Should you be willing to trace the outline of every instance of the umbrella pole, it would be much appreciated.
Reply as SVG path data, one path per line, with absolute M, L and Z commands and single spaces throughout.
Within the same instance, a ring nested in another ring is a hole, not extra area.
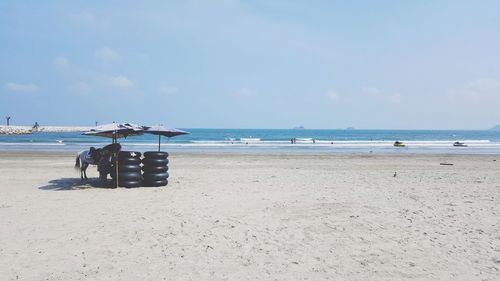
M 161 135 L 158 135 L 158 152 L 160 152 L 160 145 L 161 139 Z
M 119 186 L 119 176 L 118 163 L 118 159 L 119 153 L 115 153 L 115 167 L 116 172 L 115 176 L 116 182 L 116 188 L 120 187 Z M 115 133 L 113 135 L 113 143 L 117 143 L 117 135 L 115 130 Z
M 116 157 L 115 156 L 116 162 L 115 160 L 116 174 L 115 178 L 116 180 L 116 188 L 120 187 L 119 186 L 119 178 L 118 163 L 118 153 L 115 153 Z

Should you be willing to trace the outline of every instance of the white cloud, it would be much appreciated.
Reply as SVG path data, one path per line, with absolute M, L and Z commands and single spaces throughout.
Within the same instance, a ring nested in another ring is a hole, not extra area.
M 336 91 L 332 89 L 328 89 L 325 94 L 326 97 L 332 101 L 335 101 L 339 99 L 339 96 Z
M 127 78 L 123 76 L 118 76 L 111 78 L 110 83 L 113 86 L 119 88 L 128 88 L 133 86 L 133 82 Z
M 105 61 L 114 61 L 119 59 L 119 54 L 115 51 L 112 49 L 108 47 L 104 47 L 98 50 L 97 50 L 95 54 L 97 58 L 98 58 Z
M 69 59 L 65 58 L 67 57 L 60 56 L 60 57 L 55 58 L 53 63 L 55 67 L 60 68 L 65 68 L 69 66 L 70 64 Z
M 159 88 L 159 92 L 166 95 L 172 95 L 177 93 L 178 92 L 178 88 L 177 87 L 169 86 L 162 86 Z
M 242 89 L 238 89 L 235 94 L 238 96 L 243 97 L 251 97 L 256 95 L 258 93 L 254 90 L 245 88 L 240 88 Z
M 37 85 L 31 84 L 21 84 L 9 82 L 5 86 L 6 89 L 10 91 L 17 92 L 35 92 L 39 90 L 39 88 Z

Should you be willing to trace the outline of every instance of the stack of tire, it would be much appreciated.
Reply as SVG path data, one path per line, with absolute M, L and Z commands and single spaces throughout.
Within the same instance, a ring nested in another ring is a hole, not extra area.
M 168 153 L 166 152 L 149 151 L 144 153 L 144 159 L 142 160 L 143 166 L 142 168 L 143 172 L 143 186 L 148 186 L 152 187 L 165 186 L 168 184 L 168 176 L 169 178 L 168 169 L 168 164 L 169 162 L 168 157 Z
M 138 187 L 142 186 L 141 161 L 141 153 L 132 151 L 120 151 L 118 157 L 118 183 L 120 187 L 127 187 L 129 188 L 134 187 Z M 116 166 L 110 175 L 115 181 L 116 170 Z

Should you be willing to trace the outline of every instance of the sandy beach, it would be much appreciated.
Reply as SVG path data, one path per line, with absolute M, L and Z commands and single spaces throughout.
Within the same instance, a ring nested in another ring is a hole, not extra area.
M 174 154 L 170 156 L 170 185 L 161 188 L 108 189 L 93 187 L 96 179 L 90 179 L 88 184 L 82 183 L 74 168 L 74 153 L 32 153 L 0 152 L 0 275 L 2 280 L 498 280 L 500 276 L 500 156 L 384 155 L 304 155 Z M 96 168 L 91 166 L 88 171 L 89 177 L 97 178 Z

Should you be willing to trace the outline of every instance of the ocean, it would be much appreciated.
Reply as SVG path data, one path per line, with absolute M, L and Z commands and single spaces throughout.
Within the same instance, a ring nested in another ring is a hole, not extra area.
M 478 154 L 500 154 L 500 131 L 486 130 L 375 130 L 330 130 L 300 129 L 186 129 L 191 134 L 171 138 L 161 137 L 161 151 L 194 153 L 198 152 L 207 153 L 315 153 L 393 153 L 400 154 L 411 153 Z M 107 138 L 81 135 L 81 133 L 45 133 L 41 132 L 28 135 L 0 135 L 0 151 L 79 151 L 87 149 L 91 146 L 101 147 L 112 142 Z M 143 151 L 158 150 L 158 137 L 153 135 L 142 135 L 119 140 L 124 150 Z M 455 140 L 465 143 L 468 147 L 453 147 Z M 394 141 L 402 141 L 407 147 L 393 147 Z

